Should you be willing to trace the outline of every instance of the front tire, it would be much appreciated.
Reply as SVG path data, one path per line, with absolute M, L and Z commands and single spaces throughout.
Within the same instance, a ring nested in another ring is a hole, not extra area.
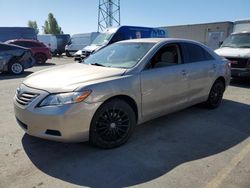
M 8 66 L 8 71 L 10 74 L 19 75 L 23 73 L 24 72 L 24 68 L 22 64 L 20 62 L 16 61 L 12 61 Z
M 210 91 L 209 96 L 206 102 L 205 103 L 206 107 L 211 108 L 209 109 L 214 109 L 218 107 L 219 107 L 220 103 L 221 104 L 223 96 L 225 89 L 225 85 L 223 81 L 221 80 L 217 80 L 213 85 Z
M 65 53 L 67 57 L 72 57 L 72 56 L 67 50 Z
M 96 112 L 92 120 L 90 128 L 90 142 L 96 146 L 107 149 L 117 147 L 127 142 L 133 131 L 136 121 L 135 113 L 131 106 L 124 101 L 119 99 L 116 99 L 103 103 Z

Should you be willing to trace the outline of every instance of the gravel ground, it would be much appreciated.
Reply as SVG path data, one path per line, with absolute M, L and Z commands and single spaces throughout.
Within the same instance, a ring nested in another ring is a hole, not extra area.
M 52 142 L 31 137 L 27 135 L 18 127 L 14 117 L 12 102 L 15 90 L 25 77 L 31 73 L 46 68 L 56 66 L 60 64 L 74 63 L 73 59 L 64 57 L 60 58 L 53 58 L 48 64 L 28 69 L 23 76 L 18 77 L 4 74 L 0 74 L 0 152 L 0 188 L 17 187 L 25 188 L 42 187 L 77 187 L 81 186 L 92 187 L 126 187 L 130 186 L 147 187 L 165 187 L 178 188 L 182 187 L 197 188 L 223 187 L 228 188 L 239 187 L 250 188 L 250 81 L 238 80 L 233 80 L 226 92 L 221 107 L 215 110 L 208 110 L 196 106 L 156 119 L 136 127 L 135 132 L 129 142 L 121 147 L 110 150 L 102 150 L 91 146 L 87 143 L 67 144 Z

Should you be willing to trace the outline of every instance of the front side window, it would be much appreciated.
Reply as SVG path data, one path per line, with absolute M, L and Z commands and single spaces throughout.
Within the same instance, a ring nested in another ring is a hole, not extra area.
M 154 43 L 136 43 L 131 42 L 127 43 L 117 43 L 110 45 L 91 55 L 86 59 L 85 59 L 83 63 L 88 64 L 100 66 L 110 67 L 119 68 L 131 68 L 136 65 L 139 61 L 139 60 L 143 58 L 146 53 L 154 46 Z
M 170 44 L 172 45 L 168 45 L 160 49 L 153 57 L 150 63 L 150 67 L 153 68 L 158 68 L 171 66 L 179 64 L 181 64 L 181 55 L 179 46 L 176 44 Z

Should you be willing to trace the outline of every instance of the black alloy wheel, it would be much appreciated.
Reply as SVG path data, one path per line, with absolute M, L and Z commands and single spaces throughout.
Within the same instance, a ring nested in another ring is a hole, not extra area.
M 113 148 L 121 145 L 127 141 L 131 135 L 136 122 L 135 118 L 135 114 L 131 106 L 122 100 L 116 99 L 103 104 L 97 111 L 94 116 L 92 120 L 90 132 L 90 141 L 95 145 L 102 148 Z
M 223 96 L 225 90 L 225 86 L 223 81 L 221 80 L 217 80 L 213 85 L 210 91 L 208 99 L 206 102 L 206 106 L 209 108 L 214 109 L 216 108 L 221 104 Z

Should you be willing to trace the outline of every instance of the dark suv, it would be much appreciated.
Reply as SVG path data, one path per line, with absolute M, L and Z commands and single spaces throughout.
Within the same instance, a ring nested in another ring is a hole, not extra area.
M 5 43 L 12 44 L 28 48 L 30 48 L 37 63 L 38 64 L 44 64 L 47 60 L 52 58 L 52 55 L 49 48 L 44 45 L 44 44 L 36 40 L 24 39 L 17 39 L 13 40 L 10 40 Z

